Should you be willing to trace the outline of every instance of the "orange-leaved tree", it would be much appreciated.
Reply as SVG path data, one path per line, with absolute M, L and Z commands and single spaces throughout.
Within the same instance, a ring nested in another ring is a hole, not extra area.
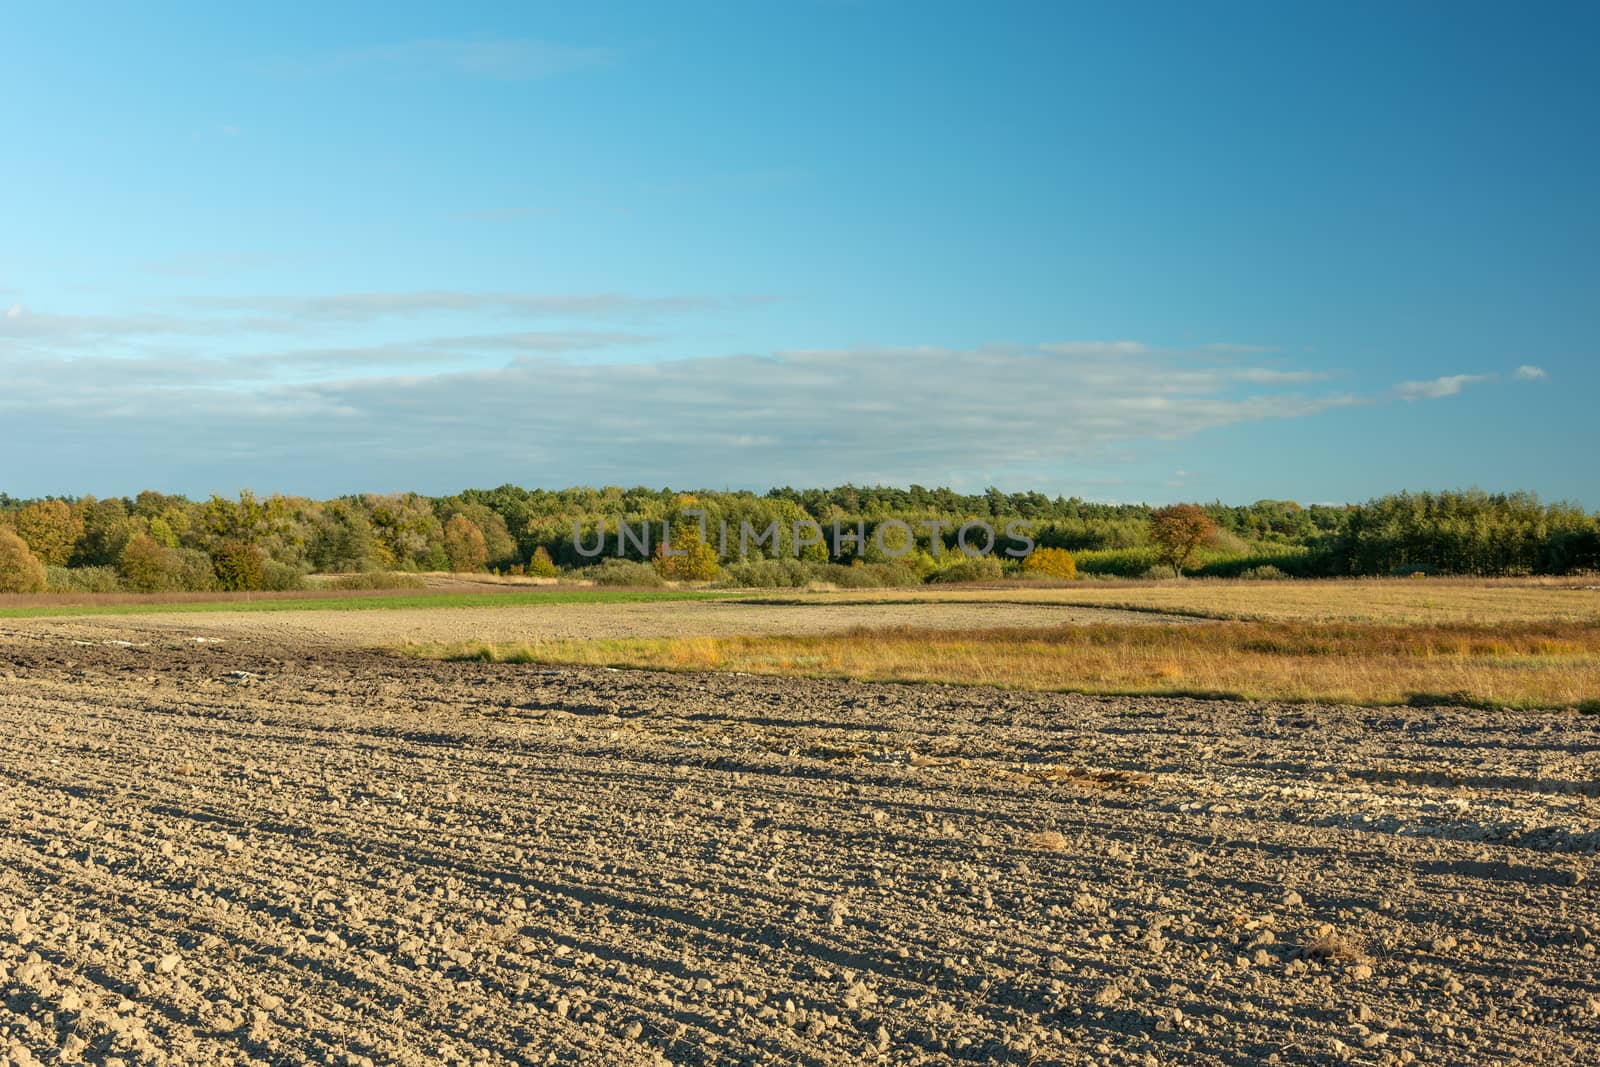
M 1183 569 L 1189 563 L 1198 547 L 1210 539 L 1216 532 L 1216 523 L 1203 509 L 1193 504 L 1178 504 L 1152 511 L 1150 518 L 1150 537 L 1162 562 L 1172 567 L 1176 577 L 1181 577 Z
M 443 532 L 443 548 L 452 572 L 459 573 L 482 571 L 487 563 L 488 553 L 486 539 L 477 524 L 463 514 L 457 514 L 446 523 Z

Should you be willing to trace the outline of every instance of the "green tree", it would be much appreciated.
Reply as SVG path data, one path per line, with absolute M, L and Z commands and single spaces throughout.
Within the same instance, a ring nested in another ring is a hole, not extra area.
M 1181 577 L 1183 569 L 1191 560 L 1196 550 L 1216 533 L 1216 522 L 1199 506 L 1192 504 L 1178 504 L 1153 511 L 1150 516 L 1150 538 L 1161 561 L 1173 568 L 1175 576 Z
M 526 570 L 527 575 L 538 577 L 556 577 L 558 572 L 549 552 L 543 545 L 538 545 L 534 550 L 529 559 Z

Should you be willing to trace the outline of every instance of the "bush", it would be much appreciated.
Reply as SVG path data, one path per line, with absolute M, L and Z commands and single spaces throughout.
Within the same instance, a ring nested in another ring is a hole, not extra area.
M 1289 578 L 1287 574 L 1276 566 L 1268 564 L 1251 567 L 1241 572 L 1237 577 L 1247 580 L 1277 580 Z
M 0 528 L 0 592 L 25 593 L 45 592 L 47 586 L 45 567 L 32 553 L 22 539 L 8 529 Z
M 166 592 L 176 588 L 175 562 L 168 559 L 168 550 L 146 534 L 136 533 L 128 540 L 119 557 L 118 566 L 127 588 L 135 592 L 146 593 Z
M 999 560 L 992 556 L 984 556 L 960 559 L 943 567 L 928 578 L 930 582 L 946 583 L 997 580 L 1003 576 L 1003 569 Z
M 424 579 L 418 575 L 385 571 L 373 571 L 339 576 L 330 584 L 332 588 L 343 591 L 410 589 L 424 588 L 426 584 Z
M 1119 548 L 1114 549 L 1083 551 L 1075 554 L 1075 561 L 1080 575 L 1095 575 L 1125 578 L 1143 578 L 1151 568 L 1158 564 L 1153 550 L 1143 548 Z
M 777 559 L 743 560 L 729 564 L 724 570 L 723 585 L 746 588 L 801 588 L 813 579 L 812 568 L 798 559 L 783 558 Z
M 612 558 L 608 559 L 584 572 L 588 578 L 598 585 L 608 586 L 661 587 L 666 583 L 652 565 L 633 561 Z
M 535 548 L 528 561 L 525 572 L 528 576 L 539 577 L 557 577 L 558 571 L 549 551 L 541 544 Z
M 257 547 L 247 542 L 232 540 L 223 543 L 212 554 L 211 558 L 220 588 L 229 591 L 250 591 L 263 589 L 265 557 Z
M 921 577 L 912 567 L 885 563 L 869 563 L 849 566 L 829 565 L 820 577 L 822 581 L 831 582 L 843 588 L 878 588 L 904 586 L 921 584 Z
M 82 567 L 74 568 L 47 566 L 47 592 L 116 593 L 122 588 L 117 569 L 107 566 Z
M 263 564 L 262 579 L 262 589 L 270 591 L 290 591 L 304 588 L 305 584 L 302 573 L 298 568 L 268 558 Z
M 1029 577 L 1044 577 L 1062 579 L 1075 579 L 1077 575 L 1077 565 L 1071 554 L 1064 549 L 1048 547 L 1038 547 L 1022 561 L 1022 572 Z
M 184 591 L 197 592 L 212 591 L 218 588 L 218 578 L 211 557 L 197 549 L 168 549 L 168 554 L 174 568 L 176 588 Z
M 848 565 L 820 563 L 789 558 L 738 561 L 726 565 L 719 586 L 740 588 L 802 588 L 818 583 L 844 588 L 877 588 L 910 586 L 920 584 L 922 578 L 910 560 L 890 563 L 865 563 Z

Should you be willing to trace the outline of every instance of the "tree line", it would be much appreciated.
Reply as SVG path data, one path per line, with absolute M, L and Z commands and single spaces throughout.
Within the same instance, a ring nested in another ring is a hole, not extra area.
M 350 495 L 328 500 L 247 492 L 198 500 L 146 490 L 134 497 L 17 499 L 0 492 L 0 566 L 37 572 L 47 588 L 81 590 L 289 589 L 311 574 L 473 571 L 645 580 L 645 570 L 667 579 L 716 579 L 762 585 L 833 581 L 843 584 L 894 584 L 1046 573 L 1043 559 L 1081 575 L 1187 574 L 1304 577 L 1424 574 L 1496 575 L 1565 574 L 1600 569 L 1600 521 L 1577 505 L 1542 502 L 1532 493 L 1493 494 L 1475 490 L 1394 494 L 1354 505 L 1328 506 L 1267 499 L 1239 507 L 1216 502 L 1190 506 L 1205 522 L 1176 522 L 1170 511 L 1141 504 L 1106 504 L 1033 492 L 965 494 L 921 487 L 779 488 L 766 492 L 587 487 L 545 490 L 506 485 L 433 498 L 412 493 Z M 1000 532 L 991 558 L 970 560 L 956 544 L 961 524 L 984 521 Z M 688 563 L 620 535 L 619 523 L 669 529 L 674 546 L 691 546 Z M 761 531 L 776 523 L 778 538 L 740 553 L 737 541 L 725 546 L 715 533 L 744 524 Z M 1017 544 L 1004 530 L 1015 519 L 1029 524 L 1036 557 L 1032 567 L 1005 554 Z M 913 541 L 885 554 L 873 534 L 889 523 L 910 528 Z M 799 544 L 791 531 L 804 521 L 828 531 L 821 544 Z M 1177 529 L 1191 542 L 1182 560 L 1172 559 L 1162 539 Z

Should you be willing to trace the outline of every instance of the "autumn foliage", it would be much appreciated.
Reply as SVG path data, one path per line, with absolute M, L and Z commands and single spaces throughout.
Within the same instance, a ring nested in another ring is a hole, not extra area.
M 1078 576 L 1076 562 L 1070 553 L 1063 549 L 1050 547 L 1040 547 L 1031 552 L 1024 560 L 1022 566 L 1025 573 L 1031 576 L 1065 579 L 1074 579 Z
M 26 542 L 8 529 L 0 527 L 0 592 L 35 593 L 44 591 L 46 587 L 46 574 L 44 566 L 31 552 Z
M 672 532 L 670 539 L 658 545 L 654 554 L 654 566 L 661 577 L 669 580 L 692 581 L 711 581 L 719 575 L 719 563 L 717 550 L 704 542 L 697 525 L 688 524 Z
M 486 540 L 480 528 L 472 520 L 458 513 L 445 524 L 443 535 L 443 548 L 451 571 L 457 573 L 482 571 L 486 566 L 488 555 Z
M 1191 560 L 1199 547 L 1213 537 L 1217 530 L 1216 522 L 1199 506 L 1192 504 L 1178 504 L 1150 512 L 1150 539 L 1163 563 L 1173 568 L 1175 576 L 1181 577 L 1183 569 Z

